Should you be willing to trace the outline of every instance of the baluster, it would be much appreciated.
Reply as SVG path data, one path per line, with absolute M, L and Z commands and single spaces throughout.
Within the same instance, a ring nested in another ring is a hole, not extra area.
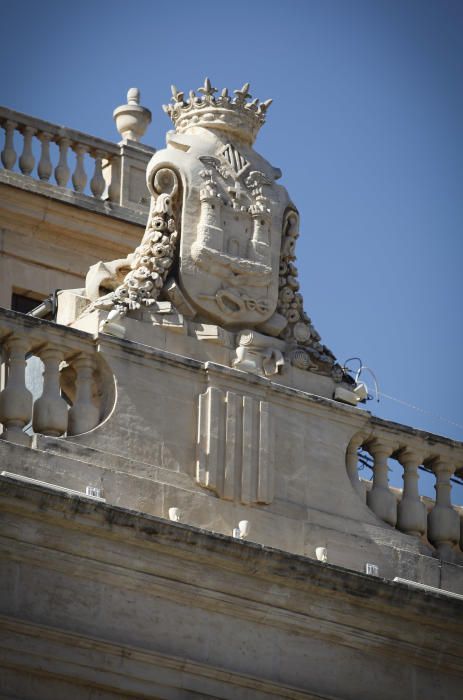
M 35 401 L 33 409 L 33 427 L 34 431 L 45 435 L 58 436 L 66 432 L 68 421 L 68 407 L 66 402 L 62 397 L 60 391 L 59 365 L 63 358 L 63 352 L 57 347 L 47 346 L 40 351 L 40 357 L 44 365 L 43 375 L 44 379 L 42 396 Z
M 37 130 L 30 126 L 26 126 L 21 129 L 24 139 L 23 150 L 19 160 L 19 166 L 22 173 L 26 175 L 30 175 L 35 165 L 35 159 L 32 150 L 32 139 Z
M 358 473 L 358 448 L 363 444 L 363 437 L 354 437 L 351 441 L 347 449 L 346 456 L 346 466 L 348 475 L 354 488 L 364 502 L 365 500 L 365 491 L 364 484 L 360 481 Z
M 388 481 L 388 467 L 387 460 L 393 450 L 385 443 L 376 440 L 368 445 L 369 452 L 373 455 L 374 461 L 374 468 L 373 487 L 367 494 L 367 504 L 376 515 L 391 526 L 395 526 L 397 517 L 397 502 L 393 493 L 389 490 Z
M 452 508 L 451 501 L 451 488 L 450 479 L 454 472 L 454 468 L 449 461 L 440 458 L 431 465 L 436 478 L 435 491 L 436 489 L 436 499 L 434 507 L 428 515 L 428 538 L 437 550 L 441 558 L 450 558 L 454 545 L 458 543 L 460 535 L 460 520 L 457 512 Z
M 16 162 L 17 155 L 14 146 L 14 132 L 17 126 L 15 122 L 8 120 L 4 123 L 5 133 L 5 141 L 4 148 L 1 154 L 1 160 L 5 168 L 6 169 L 11 170 Z
M 121 186 L 120 179 L 121 175 L 120 168 L 121 164 L 120 157 L 110 156 L 110 161 L 106 167 L 109 171 L 109 176 L 107 176 L 107 180 L 109 180 L 108 193 L 108 197 L 109 201 L 119 204 L 120 202 L 120 192 Z
M 84 166 L 84 155 L 87 153 L 88 149 L 85 145 L 81 144 L 75 144 L 73 149 L 76 154 L 76 167 L 74 172 L 72 176 L 72 181 L 74 188 L 76 192 L 83 192 L 87 181 L 87 177 Z
M 91 190 L 93 194 L 96 198 L 101 198 L 105 188 L 105 181 L 102 172 L 102 160 L 104 153 L 99 150 L 95 150 L 93 155 L 95 159 L 95 167 L 94 174 L 91 180 L 90 185 Z
M 76 393 L 74 403 L 69 412 L 69 435 L 76 435 L 89 431 L 99 424 L 100 415 L 100 411 L 93 401 L 93 378 L 95 367 L 95 363 L 94 358 L 89 355 L 81 355 L 72 361 L 72 366 L 76 372 Z
M 419 537 L 423 535 L 426 531 L 426 508 L 420 499 L 418 487 L 418 468 L 422 463 L 422 455 L 407 447 L 399 453 L 398 460 L 404 469 L 403 476 L 404 485 L 402 498 L 398 505 L 397 514 L 397 526 L 402 532 Z
M 50 157 L 50 143 L 52 136 L 51 134 L 44 132 L 39 132 L 38 137 L 41 143 L 41 155 L 37 172 L 41 181 L 49 181 L 52 173 L 52 165 Z
M 59 151 L 59 161 L 54 173 L 56 181 L 59 186 L 66 187 L 69 180 L 70 174 L 70 170 L 68 166 L 67 159 L 67 155 L 68 149 L 70 145 L 70 140 L 66 137 L 62 137 L 58 139 Z
M 25 337 L 15 336 L 10 336 L 6 341 L 4 346 L 6 350 L 7 358 L 6 388 L 0 393 L 0 421 L 4 427 L 3 439 L 28 444 L 28 437 L 22 432 L 25 426 L 30 422 L 32 414 L 32 395 L 25 384 L 26 355 L 29 349 L 29 342 Z

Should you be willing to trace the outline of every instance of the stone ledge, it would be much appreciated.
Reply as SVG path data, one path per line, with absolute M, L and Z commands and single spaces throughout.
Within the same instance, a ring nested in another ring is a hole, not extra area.
M 16 616 L 12 623 L 42 630 L 46 640 L 56 634 L 71 633 L 70 646 L 81 647 L 78 635 L 85 635 L 82 643 L 91 649 L 95 639 L 114 648 L 124 648 L 124 658 L 131 659 L 131 652 L 154 654 L 153 660 L 186 658 L 199 672 L 230 672 L 230 684 L 250 678 L 271 688 L 311 689 L 314 698 L 338 697 L 336 682 L 314 682 L 309 668 L 294 675 L 289 669 L 321 645 L 330 658 L 350 659 L 356 672 L 370 663 L 388 663 L 393 676 L 401 669 L 413 678 L 417 668 L 441 678 L 445 688 L 455 687 L 463 673 L 460 624 L 463 602 L 438 593 L 411 590 L 406 586 L 265 547 L 121 508 L 58 493 L 44 487 L 25 484 L 11 478 L 0 478 L 4 523 L 1 547 L 5 572 L 24 571 L 23 577 L 14 577 L 18 589 L 15 599 L 6 594 L 2 602 L 2 613 Z M 253 636 L 279 640 L 284 673 L 271 673 L 264 651 L 253 645 L 247 662 L 233 665 L 221 630 L 253 629 Z M 176 611 L 172 624 L 182 631 L 173 650 L 149 623 L 140 629 L 141 619 L 170 618 L 170 611 Z M 116 624 L 119 600 L 138 602 L 138 614 Z M 85 608 L 77 619 L 71 609 L 63 614 L 59 601 L 80 594 Z M 203 644 L 197 649 L 188 642 L 198 624 L 215 649 L 208 654 Z M 94 606 L 104 602 L 105 620 L 91 614 Z M 50 609 L 46 581 L 50 581 L 56 610 Z M 19 661 L 17 656 L 8 660 L 10 668 Z M 25 656 L 24 671 L 34 673 L 34 666 L 28 668 Z M 369 698 L 367 686 L 358 697 Z M 230 697 L 240 699 L 239 691 Z
M 166 519 L 169 506 L 180 504 L 185 511 L 182 521 L 202 530 L 230 534 L 234 524 L 243 518 L 252 520 L 253 536 L 249 539 L 289 553 L 310 557 L 314 540 L 330 537 L 330 548 L 337 542 L 335 549 L 349 547 L 356 552 L 351 566 L 338 560 L 334 553 L 331 562 L 339 567 L 364 572 L 364 561 L 377 561 L 374 541 L 380 541 L 386 561 L 381 560 L 381 571 L 385 578 L 391 579 L 398 574 L 412 580 L 418 567 L 420 574 L 419 580 L 432 586 L 439 586 L 440 575 L 451 571 L 446 563 L 442 572 L 437 560 L 417 551 L 416 540 L 404 544 L 404 536 L 384 525 L 367 525 L 360 520 L 276 499 L 271 506 L 257 506 L 249 507 L 214 498 L 210 492 L 196 485 L 187 474 L 173 471 L 154 462 L 149 463 L 98 450 L 65 438 L 55 438 L 35 435 L 32 443 L 33 449 L 8 442 L 0 443 L 4 463 L 14 473 L 32 476 L 45 483 L 67 486 L 82 493 L 88 484 L 100 484 L 107 502 L 135 511 Z M 398 551 L 407 555 L 406 563 L 402 560 L 399 566 L 395 555 Z M 278 544 L 273 544 L 272 529 L 278 540 Z M 262 541 L 263 536 L 268 527 L 268 536 Z M 453 591 L 453 586 L 441 585 Z
M 254 700 L 264 700 L 268 698 L 287 698 L 293 700 L 336 700 L 331 696 L 324 695 L 224 669 L 187 659 L 127 645 L 122 646 L 108 641 L 0 615 L 0 621 L 3 631 L 3 662 L 20 668 L 25 672 L 33 672 L 37 665 L 37 657 L 40 658 L 40 668 L 52 677 L 56 676 L 71 681 L 81 680 L 83 667 L 92 679 L 92 685 L 98 681 L 98 686 L 119 693 L 126 684 L 135 685 L 144 696 L 152 698 L 155 691 L 158 698 L 170 698 L 172 689 L 182 680 L 182 689 L 194 688 L 198 682 L 207 684 L 210 693 L 214 693 L 214 697 L 222 697 L 223 692 L 227 698 L 231 692 L 234 698 L 240 697 L 237 693 L 251 693 Z
M 205 555 L 226 556 L 228 566 L 232 561 L 246 563 L 252 560 L 255 570 L 262 564 L 261 574 L 267 576 L 286 577 L 285 584 L 294 587 L 319 587 L 353 597 L 356 602 L 363 598 L 368 607 L 385 603 L 398 605 L 399 610 L 409 605 L 416 605 L 418 615 L 423 605 L 429 622 L 432 614 L 446 618 L 444 623 L 448 624 L 447 613 L 463 613 L 463 602 L 459 599 L 449 597 L 445 594 L 427 590 L 411 589 L 408 585 L 372 576 L 251 542 L 204 530 L 182 523 L 173 523 L 165 519 L 110 504 L 99 502 L 82 495 L 57 492 L 53 487 L 26 483 L 19 478 L 0 475 L 0 497 L 17 500 L 32 507 L 44 508 L 43 496 L 46 496 L 48 509 L 61 513 L 79 513 L 97 522 L 98 529 L 105 529 L 108 523 L 113 527 L 128 528 L 127 534 L 135 532 L 142 533 L 157 545 L 161 544 L 169 547 L 174 544 L 178 554 L 193 547 L 201 549 Z
M 18 325 L 31 333 L 35 330 L 59 334 L 63 333 L 84 342 L 91 343 L 95 341 L 95 337 L 86 332 L 66 326 L 44 319 L 38 318 L 10 309 L 0 307 L 0 323 L 6 321 L 2 328 L 8 327 L 9 323 L 11 323 L 10 327 L 12 332 L 16 330 Z
M 0 170 L 0 184 L 17 188 L 36 195 L 59 201 L 65 204 L 83 209 L 93 213 L 111 217 L 145 227 L 148 214 L 148 207 L 144 207 L 137 211 L 127 207 L 123 207 L 107 200 L 103 200 L 46 182 L 41 181 L 29 176 L 5 170 Z
M 77 496 L 80 498 L 85 498 L 91 501 L 106 502 L 106 499 L 96 496 L 91 495 L 65 487 L 56 485 L 29 477 L 6 471 L 0 472 L 0 476 L 13 479 L 15 481 L 20 481 L 28 485 L 34 485 L 54 490 L 54 491 L 72 496 Z

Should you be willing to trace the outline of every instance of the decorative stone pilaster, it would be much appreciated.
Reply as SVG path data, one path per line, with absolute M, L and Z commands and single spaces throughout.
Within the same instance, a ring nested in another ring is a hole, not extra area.
M 271 425 L 271 411 L 269 403 L 252 396 L 242 395 L 232 391 L 225 391 L 217 387 L 209 387 L 199 398 L 198 439 L 197 467 L 196 478 L 200 485 L 213 491 L 221 498 L 238 501 L 244 504 L 259 503 L 272 503 L 274 495 L 274 464 L 273 433 Z

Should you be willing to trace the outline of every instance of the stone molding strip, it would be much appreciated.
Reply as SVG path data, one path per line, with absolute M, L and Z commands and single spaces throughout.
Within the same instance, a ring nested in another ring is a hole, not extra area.
M 108 200 L 97 199 L 88 195 L 60 187 L 50 183 L 41 181 L 29 176 L 0 169 L 0 184 L 13 187 L 41 196 L 59 201 L 65 204 L 75 206 L 93 213 L 111 217 L 144 227 L 148 216 L 146 211 L 137 211 L 131 208 L 122 206 Z
M 10 556 L 42 564 L 45 555 L 47 568 L 67 570 L 72 565 L 73 575 L 105 581 L 110 577 L 115 585 L 137 590 L 201 608 L 311 636 L 370 653 L 379 650 L 392 658 L 403 660 L 405 654 L 416 665 L 463 675 L 461 639 L 458 620 L 463 610 L 462 601 L 437 592 L 414 590 L 403 584 L 380 579 L 270 548 L 224 536 L 117 507 L 65 495 L 38 485 L 27 485 L 10 477 L 0 477 L 0 492 L 4 502 L 4 508 L 36 520 L 46 519 L 49 525 L 77 531 L 80 538 L 90 535 L 113 540 L 132 551 L 137 547 L 140 560 L 145 559 L 136 571 L 131 566 L 132 556 L 114 558 L 113 552 L 106 557 L 104 547 L 102 561 L 82 562 L 83 568 L 76 565 L 80 553 L 72 551 L 72 534 L 66 539 L 69 552 L 56 551 L 55 557 L 49 546 L 41 556 L 39 547 L 6 539 L 1 548 Z M 177 566 L 188 567 L 188 584 L 166 574 L 173 563 L 177 559 Z M 282 595 L 276 590 L 262 601 L 262 587 L 291 590 L 291 595 Z M 246 599 L 239 595 L 242 576 L 253 586 L 246 586 Z M 377 633 L 385 613 L 390 621 L 384 633 Z M 419 633 L 421 641 L 418 651 L 413 637 Z M 204 570 L 208 570 L 207 588 L 204 584 Z
M 51 489 L 60 493 L 64 493 L 70 496 L 77 496 L 80 498 L 87 498 L 91 500 L 105 503 L 106 499 L 96 496 L 91 495 L 65 487 L 53 484 L 11 472 L 7 471 L 0 472 L 0 476 L 5 477 L 25 483 Z
M 3 658 L 8 664 L 27 672 L 33 672 L 37 667 L 37 658 L 40 658 L 40 668 L 50 676 L 82 683 L 82 666 L 94 676 L 92 680 L 105 689 L 123 693 L 122 689 L 127 682 L 137 684 L 143 697 L 152 698 L 155 691 L 158 698 L 170 697 L 181 676 L 183 692 L 189 687 L 194 688 L 197 682 L 208 683 L 211 693 L 227 693 L 251 692 L 254 700 L 263 700 L 268 697 L 292 700 L 337 700 L 334 696 L 323 695 L 254 677 L 183 658 L 126 645 L 120 645 L 103 640 L 0 615 L 0 625 L 3 631 Z M 42 652 L 45 642 L 53 651 L 52 655 Z

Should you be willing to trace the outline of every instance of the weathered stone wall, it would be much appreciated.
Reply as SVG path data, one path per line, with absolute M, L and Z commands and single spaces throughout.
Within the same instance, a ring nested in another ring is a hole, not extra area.
M 346 453 L 354 435 L 362 433 L 374 436 L 379 429 L 396 440 L 410 441 L 418 436 L 400 432 L 400 427 L 372 420 L 367 412 L 210 361 L 206 362 L 133 342 L 103 335 L 95 336 L 18 314 L 3 314 L 2 326 L 8 340 L 33 338 L 37 347 L 48 347 L 58 363 L 61 356 L 79 373 L 78 357 L 92 365 L 100 394 L 100 414 L 83 433 L 58 436 L 7 431 L 0 446 L 7 471 L 85 493 L 87 486 L 99 488 L 108 503 L 167 518 L 171 507 L 179 509 L 181 522 L 229 535 L 242 519 L 250 522 L 250 540 L 313 558 L 317 547 L 328 548 L 328 562 L 363 572 L 367 563 L 377 564 L 381 576 L 392 579 L 396 576 L 463 593 L 461 576 L 442 574 L 442 565 L 426 538 L 403 533 L 377 517 L 367 505 L 364 494 L 353 483 L 346 468 Z M 94 404 L 77 401 L 70 414 L 80 425 Z M 443 567 L 447 573 L 459 570 L 459 550 L 453 548 Z M 40 408 L 33 411 L 35 426 L 48 405 L 57 406 L 52 394 L 45 394 Z M 440 449 L 459 451 L 459 446 L 444 442 Z M 2 404 L 5 416 L 13 405 L 10 399 Z M 7 396 L 19 395 L 20 385 L 14 385 Z M 67 407 L 60 398 L 60 424 Z M 72 398 L 72 371 L 69 375 L 68 395 Z M 195 340 L 206 354 L 209 345 Z M 176 333 L 166 333 L 166 338 L 177 338 Z
M 18 290 L 33 294 L 37 298 L 44 298 L 56 289 L 66 289 L 84 286 L 85 275 L 90 265 L 101 259 L 124 257 L 140 240 L 143 230 L 145 215 L 77 193 L 70 192 L 14 173 L 0 171 L 0 214 L 1 218 L 0 239 L 0 306 L 10 308 L 12 291 Z
M 1 532 L 1 665 L 8 670 L 1 674 L 0 691 L 3 695 L 38 700 L 66 694 L 68 698 L 194 698 L 311 698 L 424 700 L 457 697 L 461 686 L 462 648 L 459 624 L 462 601 L 419 591 L 278 551 L 126 510 L 3 478 L 1 482 L 2 527 Z

